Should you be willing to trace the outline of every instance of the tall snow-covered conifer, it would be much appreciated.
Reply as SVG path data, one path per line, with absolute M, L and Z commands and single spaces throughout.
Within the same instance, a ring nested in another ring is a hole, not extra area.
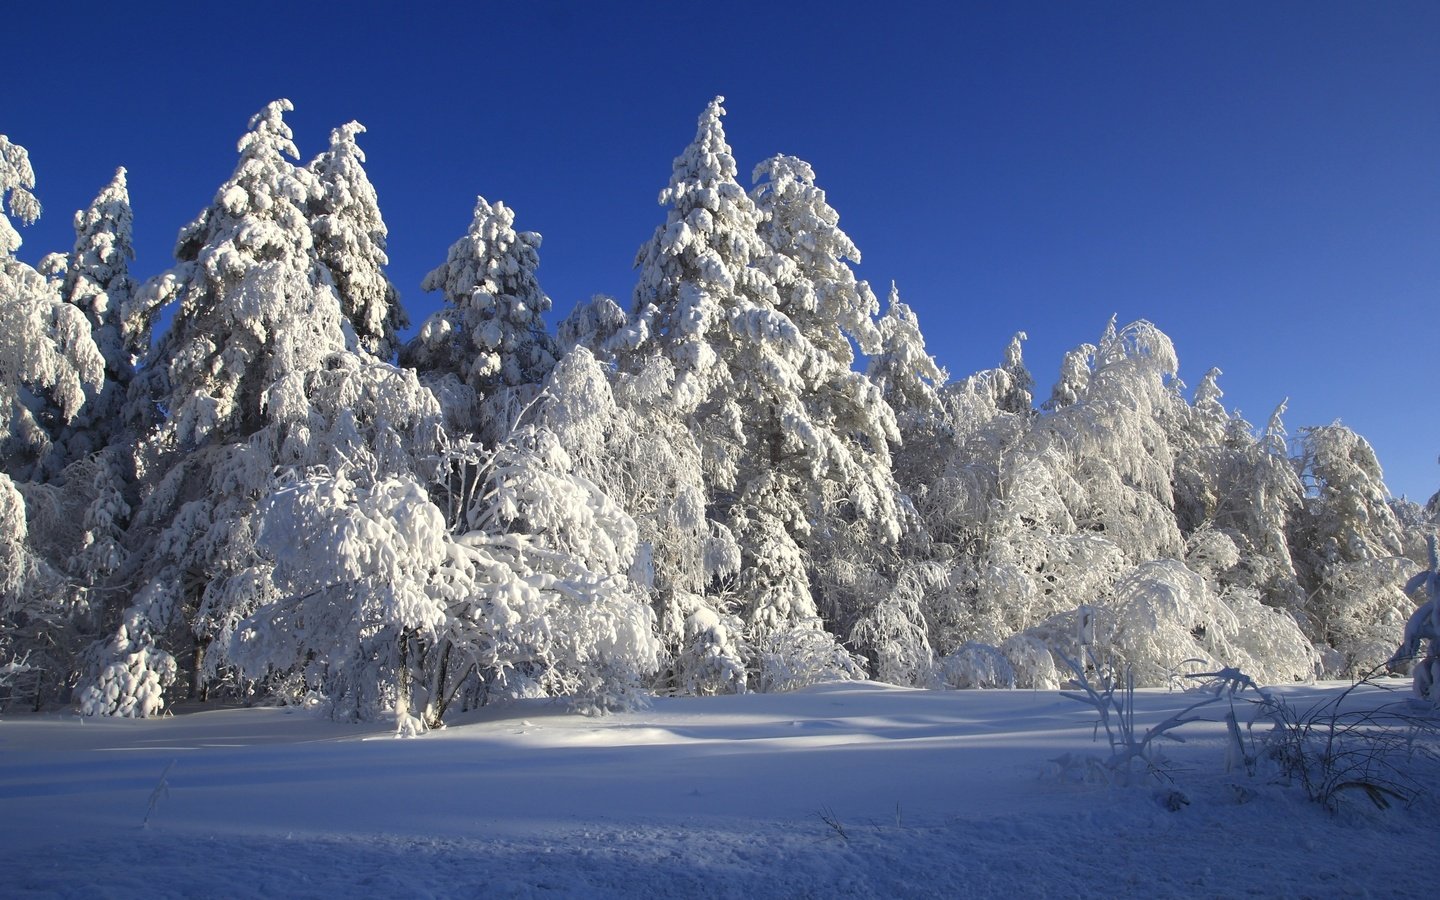
M 134 254 L 132 239 L 133 220 L 124 168 L 120 168 L 87 208 L 74 214 L 76 242 L 67 260 L 61 291 L 64 300 L 83 311 L 90 324 L 91 333 L 106 365 L 104 387 L 64 435 L 63 461 L 67 462 L 104 449 L 125 425 L 124 404 L 137 364 L 149 349 L 149 329 L 136 329 L 127 320 L 137 288 L 128 268 Z
M 41 207 L 32 192 L 36 180 L 26 149 L 0 134 L 0 374 L 0 403 L 4 408 L 6 430 L 0 441 L 4 461 L 0 471 L 22 480 L 41 473 L 36 469 L 51 452 L 54 437 L 104 385 L 104 362 L 82 310 L 63 302 L 55 284 L 15 257 L 22 240 L 8 218 L 13 214 L 25 225 L 39 217 Z
M 1368 671 L 1385 662 L 1403 630 L 1412 605 L 1399 588 L 1411 563 L 1403 557 L 1399 523 L 1389 505 L 1379 462 L 1368 441 L 1337 421 L 1331 425 L 1306 428 L 1301 431 L 1301 470 L 1310 487 L 1299 515 L 1292 521 L 1292 542 L 1299 576 L 1311 595 L 1306 611 L 1311 618 L 1312 638 L 1329 644 L 1341 656 L 1326 662 L 1333 675 L 1348 676 Z
M 771 267 L 779 295 L 778 309 L 795 325 L 798 343 L 808 348 L 796 372 L 800 380 L 794 387 L 804 419 L 780 420 L 779 427 L 796 435 L 800 459 L 785 457 L 782 469 L 790 469 L 794 493 L 803 499 L 800 515 L 812 522 L 815 533 L 805 545 L 826 622 L 840 633 L 846 633 L 871 596 L 895 575 L 895 544 L 903 529 L 903 509 L 891 469 L 890 446 L 901 439 L 894 415 L 881 390 L 868 376 L 853 369 L 852 339 L 866 354 L 880 351 L 883 339 L 875 319 L 879 306 L 867 282 L 857 280 L 847 262 L 859 263 L 860 251 L 839 227 L 839 216 L 816 183 L 811 165 L 783 154 L 758 165 L 752 194 L 762 218 L 760 234 L 773 253 L 763 262 Z
M 361 347 L 381 360 L 392 361 L 398 348 L 396 333 L 410 324 L 399 302 L 396 289 L 384 272 L 388 231 L 380 212 L 376 193 L 364 169 L 365 155 L 356 142 L 356 136 L 366 130 L 356 121 L 332 130 L 329 148 L 307 166 L 317 179 L 319 191 L 310 200 L 309 209 L 316 252 L 331 274 L 341 300 L 342 311 L 356 333 Z
M 130 401 L 142 409 L 132 417 L 142 421 L 150 403 L 165 411 L 166 419 L 142 449 L 140 466 L 150 483 L 131 528 L 132 555 L 120 575 L 142 585 L 98 659 L 80 702 L 87 713 L 149 715 L 161 709 L 163 691 L 176 672 L 175 653 L 185 651 L 194 691 L 203 696 L 208 675 L 206 651 L 216 637 L 228 632 L 256 597 L 247 583 L 254 561 L 253 512 L 279 460 L 271 424 L 294 418 L 296 404 L 303 404 L 307 375 L 324 369 L 329 359 L 353 344 L 331 277 L 315 253 L 307 210 L 320 190 L 313 175 L 292 162 L 299 155 L 282 115 L 294 107 L 281 99 L 252 117 L 249 132 L 239 141 L 240 164 L 198 219 L 182 230 L 176 248 L 177 265 L 148 285 L 137 307 L 153 309 L 170 300 L 179 303 L 173 322 L 132 384 Z
M 640 251 L 633 336 L 643 343 L 627 368 L 639 371 L 635 358 L 662 357 L 674 371 L 673 403 L 696 437 L 707 482 L 707 515 L 716 533 L 739 548 L 739 565 L 732 589 L 757 651 L 761 684 L 796 684 L 788 658 L 846 669 L 848 657 L 830 655 L 811 637 L 821 625 L 815 597 L 816 543 L 832 539 L 842 527 L 861 522 L 880 541 L 895 538 L 900 520 L 889 475 L 887 440 L 895 436 L 893 418 L 873 383 L 850 371 L 850 336 L 872 349 L 878 345 L 873 296 L 843 262 L 858 255 L 803 162 L 782 156 L 760 167 L 766 181 L 750 196 L 736 182 L 736 165 L 721 124 L 723 98 L 715 99 L 700 118 L 694 142 L 675 161 L 671 181 L 659 198 L 669 209 L 666 222 Z
M 514 212 L 501 201 L 493 205 L 480 196 L 468 232 L 451 246 L 445 263 L 425 276 L 423 289 L 442 292 L 446 306 L 425 321 L 417 335 L 407 346 L 402 358 L 437 386 L 442 398 L 457 394 L 443 383 L 448 378 L 459 382 L 460 394 L 448 404 L 447 414 L 491 445 L 502 439 L 555 364 L 559 352 L 541 317 L 552 305 L 538 283 L 540 234 L 514 231 Z

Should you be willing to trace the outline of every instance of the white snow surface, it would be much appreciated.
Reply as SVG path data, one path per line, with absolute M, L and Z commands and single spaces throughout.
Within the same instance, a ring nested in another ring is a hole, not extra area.
M 70 715 L 10 715 L 0 723 L 0 889 L 5 897 L 925 897 L 1433 897 L 1435 798 L 1379 812 L 1360 797 L 1331 814 L 1298 790 L 1224 771 L 1224 705 L 1167 750 L 1173 784 L 1118 788 L 1060 780 L 1050 761 L 1065 753 L 1106 755 L 1107 747 L 1093 743 L 1091 710 L 1050 691 L 929 691 L 847 682 L 782 694 L 656 700 L 649 709 L 595 718 L 572 714 L 560 703 L 528 700 L 455 717 L 449 728 L 413 739 L 394 739 L 387 724 L 341 725 L 295 708 L 204 709 L 153 720 L 83 719 Z M 1194 701 L 1193 694 L 1143 689 L 1135 694 L 1139 721 L 1157 722 Z M 1346 687 L 1331 683 L 1280 689 L 1300 708 Z M 1405 702 L 1405 692 L 1362 687 L 1349 700 L 1363 707 Z M 1171 813 L 1156 798 L 1173 788 L 1190 803 Z

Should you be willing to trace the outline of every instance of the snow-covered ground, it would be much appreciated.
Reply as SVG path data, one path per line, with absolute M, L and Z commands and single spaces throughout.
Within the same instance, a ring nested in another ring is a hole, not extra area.
M 0 722 L 0 890 L 4 897 L 67 896 L 323 897 L 586 896 L 741 897 L 927 896 L 1184 897 L 1433 897 L 1438 803 L 1431 797 L 1381 812 L 1357 793 L 1333 815 L 1299 791 L 1225 770 L 1224 725 L 1191 725 L 1184 745 L 1167 745 L 1173 786 L 1110 787 L 1064 780 L 1050 761 L 1067 753 L 1107 753 L 1092 741 L 1092 711 L 1053 692 L 1003 691 L 933 692 L 851 682 L 780 695 L 658 700 L 647 710 L 594 719 L 569 713 L 561 705 L 527 701 L 460 718 L 446 730 L 409 740 L 394 739 L 384 725 L 343 726 L 294 709 L 210 709 L 147 722 L 13 715 Z M 1190 703 L 1191 694 L 1137 691 L 1138 719 L 1153 723 Z M 1331 684 L 1285 689 L 1287 699 L 1301 708 L 1344 687 Z M 1403 701 L 1407 694 L 1362 687 L 1351 699 L 1362 708 Z M 1173 812 L 1161 800 L 1174 788 L 1190 802 Z

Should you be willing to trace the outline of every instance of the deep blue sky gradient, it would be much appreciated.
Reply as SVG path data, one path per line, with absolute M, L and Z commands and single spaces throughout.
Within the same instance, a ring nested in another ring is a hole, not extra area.
M 0 131 L 30 150 L 46 215 L 23 233 L 25 260 L 71 246 L 70 213 L 89 202 L 119 164 L 128 167 L 137 224 L 138 277 L 167 267 L 176 232 L 208 202 L 236 162 L 234 147 L 250 115 L 277 96 L 296 103 L 290 120 L 305 160 L 324 149 L 330 127 L 356 118 L 391 236 L 392 276 L 416 322 L 438 303 L 417 286 L 467 226 L 476 193 L 516 208 L 518 227 L 543 232 L 541 280 L 560 314 L 597 291 L 629 301 L 635 252 L 664 217 L 654 200 L 710 97 L 727 96 L 727 130 L 743 173 L 775 151 L 809 159 L 865 259 L 858 271 L 883 295 L 892 278 L 919 314 L 932 351 L 957 377 L 997 363 L 1012 332 L 1027 330 L 1026 357 L 1045 395 L 1066 349 L 1097 337 L 1110 316 L 1152 319 L 1176 341 L 1186 382 L 1219 365 L 1227 402 L 1259 426 L 1286 396 L 1290 431 L 1339 418 L 1375 443 L 1393 492 L 1422 501 L 1440 487 L 1437 340 L 1440 307 L 1440 3 L 872 3 L 567 3 L 533 0 L 504 3 L 27 4 L 9 11 Z

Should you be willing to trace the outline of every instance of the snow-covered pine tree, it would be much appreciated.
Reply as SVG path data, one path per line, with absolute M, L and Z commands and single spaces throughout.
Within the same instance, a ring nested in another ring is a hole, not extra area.
M 1025 331 L 1020 331 L 1015 334 L 1006 348 L 1004 362 L 998 371 L 1004 374 L 1003 385 L 997 385 L 999 392 L 998 405 L 1000 409 L 1011 414 L 1029 416 L 1034 414 L 1033 401 L 1034 380 L 1023 359 L 1023 342 L 1029 338 Z
M 881 339 L 879 351 L 869 356 L 867 373 L 895 414 L 900 441 L 892 450 L 893 471 L 899 487 L 919 507 L 923 508 L 945 458 L 942 448 L 948 446 L 954 434 L 939 392 L 950 378 L 927 351 L 917 315 L 901 298 L 897 287 L 892 281 L 884 315 L 878 323 Z
M 376 193 L 364 168 L 366 156 L 356 143 L 356 136 L 366 130 L 360 123 L 353 121 L 331 131 L 330 146 L 307 166 L 318 182 L 319 192 L 313 195 L 308 206 L 316 252 L 330 272 L 341 300 L 341 308 L 364 350 L 383 361 L 392 361 L 398 349 L 397 332 L 409 326 L 409 321 L 399 303 L 397 291 L 383 269 L 388 263 L 386 248 L 388 231 L 380 212 Z
M 748 416 L 773 420 L 775 398 L 768 396 L 764 380 L 746 381 L 750 374 L 740 354 L 774 351 L 760 340 L 747 347 L 745 337 L 766 331 L 782 332 L 789 348 L 797 348 L 795 326 L 774 309 L 779 299 L 772 279 L 754 263 L 771 253 L 759 235 L 760 213 L 736 179 L 737 168 L 721 124 L 723 98 L 714 99 L 699 118 L 695 139 L 675 161 L 669 185 L 658 198 L 668 209 L 666 221 L 636 256 L 640 271 L 632 326 L 638 347 L 622 356 L 622 368 L 633 377 L 661 377 L 668 385 L 668 404 L 695 438 L 706 488 L 704 506 L 710 529 L 727 544 L 732 535 L 739 554 L 734 567 L 723 566 L 744 580 L 733 587 L 747 627 L 773 630 L 792 621 L 814 620 L 816 614 L 802 554 L 773 511 L 746 510 L 746 498 L 759 499 L 756 494 L 779 495 L 742 481 L 741 468 L 747 453 L 764 453 L 772 447 L 758 446 Z M 712 607 L 703 618 L 723 622 L 727 611 L 713 584 L 708 587 Z M 773 359 L 775 370 L 795 377 L 795 359 Z
M 670 184 L 659 196 L 668 218 L 639 253 L 634 322 L 627 331 L 639 346 L 622 365 L 630 373 L 644 370 L 648 358 L 661 357 L 673 371 L 673 403 L 696 439 L 707 487 L 706 510 L 714 531 L 734 536 L 741 557 L 732 591 L 762 664 L 793 652 L 814 664 L 836 661 L 794 629 L 816 631 L 821 624 L 811 587 L 813 526 L 820 517 L 816 504 L 832 478 L 857 477 L 856 510 L 898 530 L 893 493 L 883 497 L 857 482 L 873 473 L 844 473 L 853 459 L 850 443 L 878 434 L 883 445 L 887 420 L 878 391 L 868 382 L 846 382 L 833 361 L 784 310 L 789 303 L 800 318 L 822 310 L 844 322 L 846 304 L 864 318 L 873 302 L 839 261 L 850 241 L 824 220 L 833 214 L 794 164 L 782 164 L 781 181 L 757 191 L 778 209 L 793 201 L 795 208 L 771 217 L 776 245 L 786 245 L 806 227 L 822 242 L 804 265 L 776 251 L 760 233 L 767 216 L 736 182 L 736 165 L 721 124 L 723 98 L 716 98 L 699 119 L 695 140 L 675 161 Z M 814 329 L 819 342 L 845 342 L 843 326 Z M 880 418 L 837 420 L 837 409 L 846 416 L 865 409 Z M 772 683 L 796 683 L 792 669 Z
M 782 459 L 793 480 L 793 492 L 804 501 L 797 514 L 812 523 L 804 545 L 823 617 L 834 632 L 847 635 L 857 619 L 893 581 L 899 567 L 897 542 L 906 524 L 906 511 L 893 477 L 890 446 L 900 440 L 894 414 L 877 384 L 855 369 L 852 341 L 868 354 L 882 349 L 882 337 L 875 320 L 879 305 L 866 282 L 857 280 L 848 263 L 860 261 L 860 252 L 839 226 L 839 216 L 816 183 L 812 167 L 802 160 L 780 154 L 756 166 L 752 196 L 761 215 L 760 234 L 773 253 L 762 262 L 770 267 L 779 295 L 778 309 L 797 329 L 799 341 L 808 346 L 808 360 L 798 368 L 799 384 L 794 386 L 805 419 L 779 422 L 779 428 L 797 433 L 800 453 Z
M 1380 465 L 1368 441 L 1337 421 L 1330 425 L 1302 429 L 1300 467 L 1307 489 L 1302 509 L 1291 523 L 1291 540 L 1297 571 L 1310 599 L 1304 611 L 1312 629 L 1311 639 L 1328 645 L 1340 655 L 1326 661 L 1327 670 L 1338 677 L 1367 672 L 1382 664 L 1398 642 L 1412 605 L 1399 589 L 1410 563 L 1403 558 L 1399 523 L 1389 505 Z
M 62 436 L 64 454 L 56 454 L 55 464 L 62 464 L 105 449 L 124 425 L 124 403 L 138 362 L 149 349 L 149 330 L 133 330 L 125 325 L 125 311 L 131 307 L 137 287 L 128 270 L 134 255 L 132 238 L 133 220 L 124 168 L 120 168 L 87 208 L 74 214 L 76 241 L 68 257 L 60 293 L 65 301 L 83 311 L 90 324 L 92 336 L 104 360 L 104 387 Z
M 91 335 L 91 328 L 81 309 L 63 302 L 55 284 L 14 256 L 22 241 L 8 217 L 14 215 L 25 225 L 39 217 L 41 207 L 32 192 L 36 180 L 26 149 L 0 134 L 0 302 L 0 401 L 6 420 L 5 434 L 0 437 L 0 471 L 20 481 L 45 474 L 43 465 L 61 428 L 78 415 L 83 405 L 100 391 L 104 381 L 104 360 Z
M 1230 420 L 1206 489 L 1215 502 L 1207 525 L 1225 534 L 1235 544 L 1238 556 L 1233 568 L 1221 579 L 1228 587 L 1254 590 L 1265 604 L 1307 621 L 1304 606 L 1305 592 L 1299 584 L 1289 541 L 1290 522 L 1300 511 L 1304 493 L 1296 466 L 1290 457 L 1282 418 L 1287 404 L 1282 402 L 1273 412 L 1260 434 L 1252 434 L 1249 425 L 1237 416 Z
M 534 232 L 515 232 L 513 211 L 500 201 L 493 205 L 479 196 L 468 232 L 450 247 L 445 263 L 428 274 L 421 285 L 427 291 L 441 291 L 446 305 L 423 323 L 417 335 L 403 350 L 402 362 L 420 371 L 427 383 L 434 384 L 454 425 L 479 435 L 489 447 L 503 440 L 554 365 L 559 352 L 541 317 L 552 306 L 537 280 L 541 236 Z
M 177 265 L 145 287 L 134 318 L 144 320 L 167 301 L 177 302 L 174 321 L 133 381 L 130 396 L 134 421 L 144 421 L 152 404 L 166 413 L 165 421 L 140 449 L 138 467 L 147 484 L 128 537 L 131 554 L 115 578 L 138 587 L 128 610 L 110 612 L 120 623 L 112 638 L 97 650 L 80 702 L 86 714 L 151 715 L 159 710 L 181 653 L 195 694 L 202 696 L 213 673 L 204 656 L 214 638 L 228 632 L 256 599 L 245 584 L 255 562 L 253 514 L 279 458 L 273 424 L 298 418 L 293 407 L 304 395 L 306 376 L 322 370 L 353 343 L 331 277 L 315 253 L 307 209 L 320 190 L 313 175 L 292 162 L 299 155 L 282 115 L 294 107 L 284 100 L 271 103 L 251 119 L 249 132 L 239 141 L 240 162 L 200 217 L 181 231 L 176 250 Z
M 1164 420 L 1175 455 L 1174 495 L 1177 519 L 1182 533 L 1188 535 L 1212 521 L 1217 511 L 1219 482 L 1229 456 L 1227 441 L 1231 434 L 1230 418 L 1221 401 L 1223 393 L 1217 383 L 1222 371 L 1212 367 L 1204 375 L 1192 394 L 1192 402 L 1186 403 L 1178 394 L 1180 383 L 1175 381 L 1177 396 Z
M 85 606 L 78 589 L 63 573 L 66 552 L 78 542 L 77 511 L 70 502 L 77 492 L 46 484 L 67 454 L 57 442 L 104 386 L 104 362 L 82 310 L 62 301 L 58 284 L 14 257 L 22 241 L 8 218 L 13 214 L 25 225 L 39 217 L 41 207 L 31 192 L 36 180 L 26 150 L 0 134 L 0 410 L 6 421 L 0 440 L 0 665 L 19 657 L 28 660 L 10 690 L 24 689 L 26 702 L 41 703 L 66 683 L 73 650 L 74 622 Z

